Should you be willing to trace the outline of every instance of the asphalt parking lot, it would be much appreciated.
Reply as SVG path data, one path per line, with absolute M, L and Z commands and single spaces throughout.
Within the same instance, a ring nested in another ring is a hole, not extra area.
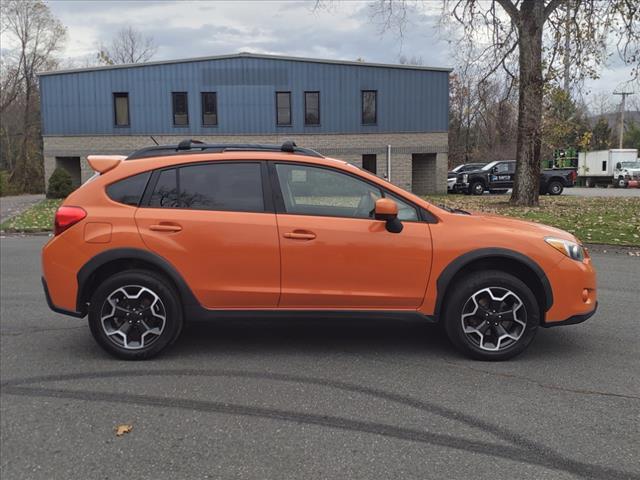
M 478 363 L 457 355 L 437 329 L 424 324 L 391 322 L 260 322 L 233 322 L 190 326 L 169 354 L 149 362 L 131 363 L 111 359 L 96 346 L 84 321 L 55 314 L 47 309 L 40 285 L 39 250 L 46 237 L 1 238 L 0 369 L 1 475 L 2 479 L 178 479 L 185 478 L 302 479 L 471 478 L 512 479 L 640 478 L 639 449 L 640 373 L 640 258 L 623 254 L 592 254 L 599 274 L 600 309 L 597 315 L 582 325 L 543 330 L 525 354 L 507 363 Z M 132 432 L 117 438 L 113 428 L 124 423 L 133 425 Z
M 563 194 L 573 196 L 596 197 L 600 196 L 605 197 L 640 197 L 640 188 L 628 188 L 624 189 L 618 188 L 599 188 L 573 187 L 564 189 Z

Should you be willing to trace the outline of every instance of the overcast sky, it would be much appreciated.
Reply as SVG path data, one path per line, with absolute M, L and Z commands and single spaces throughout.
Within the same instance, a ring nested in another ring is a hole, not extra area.
M 126 25 L 131 25 L 145 34 L 153 36 L 159 48 L 154 59 L 161 60 L 235 53 L 242 51 L 322 58 L 353 60 L 360 58 L 370 62 L 397 63 L 400 55 L 421 57 L 424 65 L 454 67 L 450 55 L 450 44 L 437 26 L 440 9 L 440 1 L 425 2 L 420 13 L 413 16 L 401 42 L 395 32 L 381 33 L 381 26 L 371 18 L 369 5 L 367 1 L 330 2 L 330 7 L 314 11 L 315 2 L 293 1 L 188 1 L 108 1 L 50 0 L 49 4 L 52 11 L 69 30 L 64 56 L 73 60 L 95 55 L 99 42 L 107 42 L 116 31 Z M 610 68 L 603 68 L 601 79 L 588 82 L 588 91 L 609 93 L 630 76 L 630 67 L 624 67 L 614 54 Z

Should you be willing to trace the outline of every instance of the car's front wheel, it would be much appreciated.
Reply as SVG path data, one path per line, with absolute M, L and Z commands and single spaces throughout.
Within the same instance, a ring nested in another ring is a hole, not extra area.
M 475 182 L 470 185 L 469 189 L 472 194 L 477 195 L 482 195 L 484 192 L 484 185 L 480 182 Z
M 182 329 L 182 312 L 177 294 L 172 286 L 162 277 L 152 272 L 141 270 L 130 270 L 113 275 L 100 284 L 92 296 L 89 311 L 89 326 L 96 341 L 109 353 L 119 358 L 130 360 L 139 360 L 154 357 L 176 340 Z
M 527 348 L 535 336 L 540 320 L 540 309 L 530 288 L 523 282 L 514 276 L 501 271 L 474 272 L 463 278 L 454 285 L 451 294 L 447 296 L 443 319 L 446 332 L 452 343 L 462 352 L 472 358 L 482 360 L 506 360 L 517 355 Z

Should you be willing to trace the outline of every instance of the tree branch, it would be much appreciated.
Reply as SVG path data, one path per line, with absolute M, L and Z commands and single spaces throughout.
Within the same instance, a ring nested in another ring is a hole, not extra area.
M 514 3 L 511 2 L 511 0 L 495 0 L 505 11 L 509 16 L 514 23 L 518 23 L 520 20 L 520 13 Z
M 551 0 L 547 5 L 544 10 L 544 19 L 546 20 L 561 4 L 566 2 L 566 0 Z

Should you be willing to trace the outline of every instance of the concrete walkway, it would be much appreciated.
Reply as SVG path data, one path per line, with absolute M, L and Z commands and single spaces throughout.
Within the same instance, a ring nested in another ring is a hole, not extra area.
M 26 195 L 12 196 L 0 197 L 0 222 L 1 223 L 29 208 L 29 207 L 45 198 L 45 194 L 28 194 Z

